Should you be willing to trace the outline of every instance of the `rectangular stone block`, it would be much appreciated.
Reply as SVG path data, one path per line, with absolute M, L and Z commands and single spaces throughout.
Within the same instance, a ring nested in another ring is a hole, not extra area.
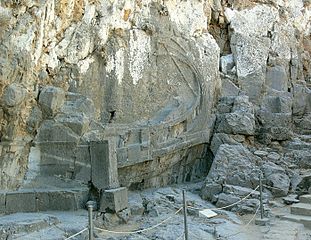
M 44 190 L 40 191 L 40 190 L 36 192 L 36 210 L 39 211 L 46 211 L 50 210 L 49 207 L 49 191 Z
M 8 192 L 6 195 L 6 213 L 26 212 L 35 212 L 36 210 L 36 193 L 34 192 Z
M 119 186 L 118 177 L 117 165 L 117 161 L 116 144 L 115 139 L 111 138 L 113 139 L 103 141 L 93 142 L 90 143 L 91 163 L 92 168 L 91 169 L 91 174 L 92 184 L 99 189 L 104 189 L 115 188 Z
M 119 187 L 121 188 L 109 189 L 111 190 L 106 190 L 102 193 L 100 201 L 100 211 L 103 212 L 118 212 L 128 207 L 128 195 L 127 188 L 123 187 Z
M 68 211 L 73 211 L 78 209 L 77 203 L 76 201 L 74 192 L 70 191 L 53 191 L 49 192 L 49 210 Z
M 90 181 L 91 179 L 91 159 L 90 155 L 89 146 L 85 144 L 77 147 L 75 155 L 76 156 L 74 164 L 74 171 L 75 179 L 86 183 Z
M 135 163 L 140 162 L 141 156 L 141 145 L 137 144 L 135 145 L 130 145 L 128 148 L 128 158 L 129 162 Z

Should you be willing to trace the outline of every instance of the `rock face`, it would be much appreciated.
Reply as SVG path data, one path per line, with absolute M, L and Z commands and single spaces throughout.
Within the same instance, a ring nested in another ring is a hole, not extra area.
M 27 183 L 55 175 L 88 183 L 92 183 L 94 170 L 103 166 L 92 166 L 92 156 L 96 155 L 89 146 L 94 142 L 109 141 L 111 147 L 108 155 L 117 165 L 120 185 L 136 189 L 189 181 L 207 175 L 206 183 L 201 195 L 221 206 L 245 195 L 240 192 L 250 191 L 258 185 L 258 172 L 262 171 L 266 186 L 274 188 L 265 190 L 275 195 L 285 195 L 302 185 L 298 177 L 303 169 L 310 167 L 311 103 L 311 71 L 310 4 L 304 0 L 254 1 L 171 1 L 144 0 L 140 1 L 90 1 L 53 0 L 43 1 L 15 1 L 5 0 L 0 3 L 0 166 L 2 172 L 0 179 L 0 189 L 17 189 Z M 255 198 L 237 209 L 251 211 L 257 203 Z M 228 197 L 233 191 L 234 197 Z
M 91 181 L 91 153 L 89 147 L 90 142 L 107 140 L 114 142 L 112 150 L 119 167 L 119 180 L 122 185 L 140 187 L 155 186 L 188 180 L 205 175 L 207 171 L 208 163 L 204 157 L 214 124 L 214 108 L 220 88 L 219 66 L 220 50 L 215 40 L 207 31 L 212 5 L 204 2 L 142 1 L 50 1 L 1 1 L 0 6 L 1 69 L 0 74 L 1 117 L 0 137 L 1 175 L 0 188 L 16 189 L 23 184 L 24 176 L 31 176 L 33 181 L 42 177 L 55 174 L 86 182 Z M 29 154 L 31 148 L 34 154 Z

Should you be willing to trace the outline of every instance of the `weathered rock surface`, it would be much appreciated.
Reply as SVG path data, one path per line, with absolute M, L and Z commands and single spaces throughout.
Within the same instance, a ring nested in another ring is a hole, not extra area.
M 113 141 L 109 152 L 117 165 L 120 184 L 129 188 L 138 189 L 195 180 L 208 174 L 201 196 L 220 205 L 232 202 L 229 195 L 234 191 L 233 199 L 241 199 L 243 190 L 240 186 L 251 190 L 258 185 L 259 170 L 264 171 L 264 180 L 274 196 L 285 195 L 302 185 L 305 192 L 308 184 L 300 183 L 303 168 L 310 168 L 311 102 L 311 70 L 310 57 L 311 53 L 310 22 L 311 11 L 309 2 L 301 0 L 255 1 L 151 1 L 106 1 L 102 0 L 68 1 L 7 1 L 0 2 L 0 171 L 0 189 L 18 189 L 26 182 L 37 181 L 41 177 L 59 176 L 92 184 L 94 178 L 92 168 L 101 172 L 102 165 L 93 166 L 90 142 Z M 238 208 L 246 212 L 256 209 L 257 202 L 255 197 Z M 139 205 L 133 213 L 141 214 L 142 210 Z M 158 213 L 149 204 L 148 211 Z

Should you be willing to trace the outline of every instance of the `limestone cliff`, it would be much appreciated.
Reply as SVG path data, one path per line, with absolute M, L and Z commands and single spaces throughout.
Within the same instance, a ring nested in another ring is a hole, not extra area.
M 162 1 L 150 0 L 109 0 L 23 0 L 19 1 L 3 0 L 0 4 L 0 132 L 1 178 L 0 185 L 2 189 L 14 189 L 41 176 L 62 176 L 86 182 L 91 181 L 91 168 L 89 142 L 108 139 L 116 154 L 121 185 L 139 187 L 155 186 L 187 180 L 206 174 L 212 158 L 207 154 L 211 137 L 234 135 L 241 144 L 254 146 L 257 141 L 264 144 L 292 139 L 294 132 L 310 133 L 311 92 L 309 88 L 311 81 L 310 56 L 311 52 L 310 23 L 311 10 L 309 1 L 295 0 L 261 1 L 173 0 Z M 219 99 L 227 102 L 219 106 L 216 120 L 216 105 Z M 217 154 L 217 145 L 214 140 L 211 145 Z M 235 101 L 236 96 L 249 96 Z

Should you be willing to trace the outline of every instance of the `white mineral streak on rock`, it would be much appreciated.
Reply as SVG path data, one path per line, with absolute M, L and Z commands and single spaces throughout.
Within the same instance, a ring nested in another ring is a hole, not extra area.
M 204 1 L 189 1 L 175 0 L 165 2 L 167 7 L 171 21 L 175 23 L 180 31 L 187 36 L 200 35 L 207 27 L 207 18 L 204 13 Z
M 115 68 L 115 60 L 113 55 L 109 55 L 107 58 L 106 68 L 106 72 L 109 73 L 111 73 Z
M 45 6 L 40 13 L 40 20 L 39 18 L 40 23 L 39 30 L 37 36 L 36 46 L 34 52 L 33 57 L 35 65 L 37 65 L 43 51 L 43 47 L 47 47 L 50 41 L 55 37 L 56 33 L 54 29 L 52 28 L 52 24 L 54 24 L 55 14 L 55 5 L 54 0 L 48 0 L 45 5 Z M 54 64 L 48 64 L 50 61 L 48 57 L 44 58 L 49 62 L 42 62 L 42 64 L 46 65 L 50 65 L 49 67 L 53 68 L 56 67 L 55 65 L 55 61 L 52 61 Z
M 130 31 L 129 50 L 130 50 L 129 69 L 133 80 L 133 84 L 136 85 L 143 75 L 143 71 L 144 69 L 148 64 L 148 56 L 151 50 L 150 40 L 150 36 L 149 36 L 143 31 L 136 29 Z
M 112 73 L 110 72 L 114 71 L 118 81 L 119 86 L 122 82 L 124 73 L 124 48 L 121 48 L 116 51 L 115 56 L 114 55 L 110 55 L 107 57 L 107 61 L 106 68 L 107 73 Z
M 125 49 L 121 48 L 116 52 L 115 59 L 115 73 L 117 77 L 118 83 L 120 86 L 121 84 L 123 79 L 124 71 L 124 50 Z

